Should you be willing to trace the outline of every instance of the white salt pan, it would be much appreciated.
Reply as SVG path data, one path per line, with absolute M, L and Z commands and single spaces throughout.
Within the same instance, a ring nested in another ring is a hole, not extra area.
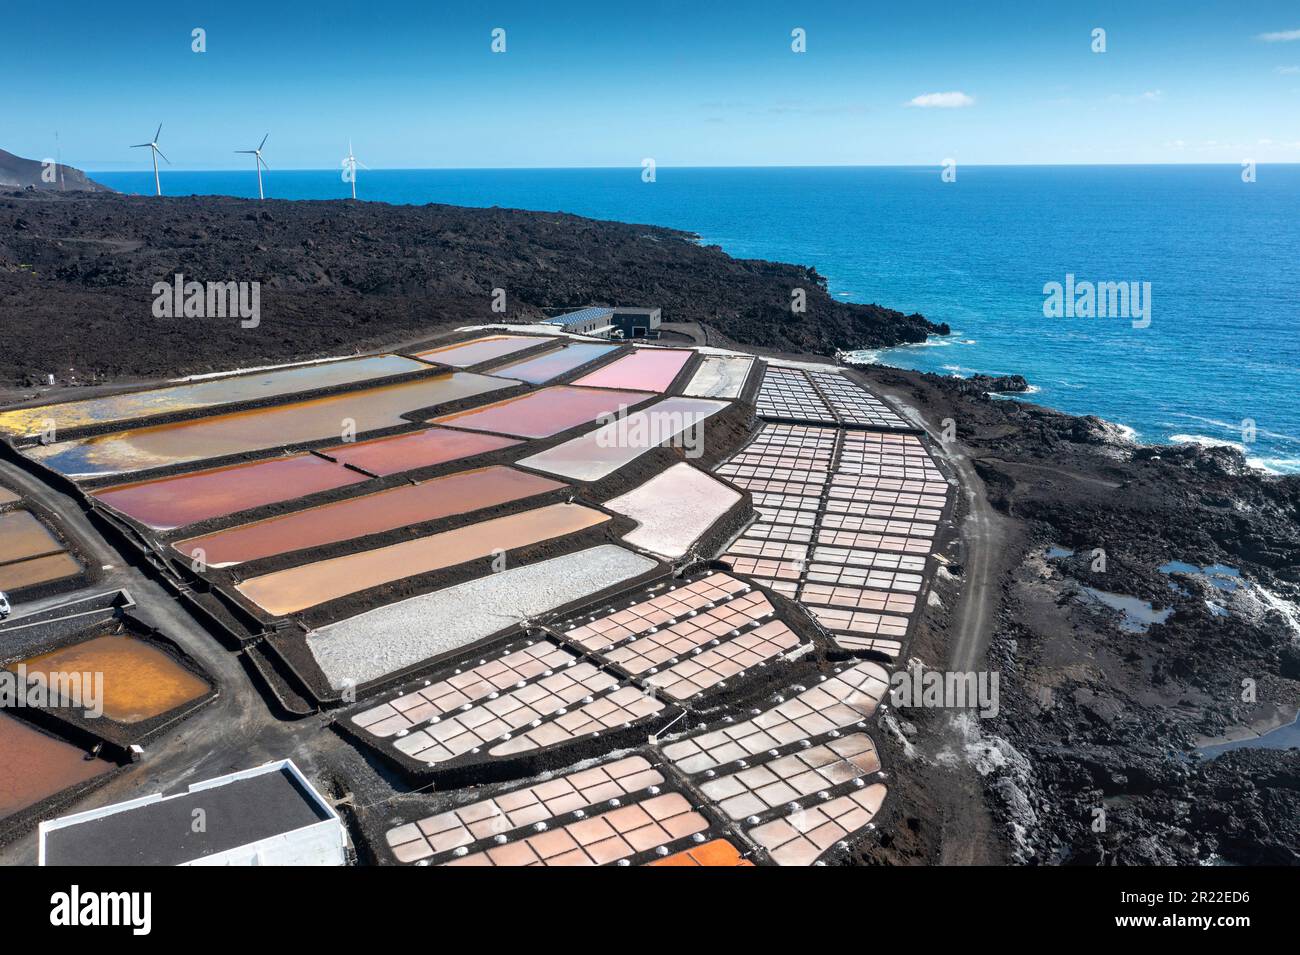
M 310 632 L 307 637 L 308 646 L 334 689 L 363 684 L 433 657 L 473 643 L 521 622 L 650 571 L 656 562 L 609 543 L 567 555 L 508 570 L 369 611 Z
M 686 463 L 679 463 L 652 478 L 639 487 L 606 503 L 605 508 L 636 520 L 639 526 L 624 537 L 626 543 L 668 558 L 681 557 L 731 508 L 741 499 L 741 494 Z

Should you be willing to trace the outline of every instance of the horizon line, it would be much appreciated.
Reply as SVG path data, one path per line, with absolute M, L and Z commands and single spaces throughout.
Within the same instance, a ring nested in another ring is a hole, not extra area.
M 812 163 L 729 165 L 672 165 L 656 164 L 656 170 L 842 169 L 943 169 L 944 162 L 930 164 L 914 163 Z M 1232 161 L 1143 162 L 956 162 L 958 168 L 1051 168 L 1074 167 L 1187 167 L 1191 166 L 1238 167 L 1248 160 Z M 374 166 L 366 171 L 422 172 L 431 171 L 462 172 L 495 171 L 574 171 L 607 170 L 638 171 L 644 167 L 636 165 L 491 166 Z M 61 162 L 65 166 L 81 169 L 84 173 L 152 173 L 151 168 L 107 168 Z M 172 166 L 168 172 L 244 172 L 243 167 L 184 167 Z M 340 172 L 340 167 L 280 167 L 277 172 Z M 1250 160 L 1258 166 L 1300 166 L 1300 161 Z

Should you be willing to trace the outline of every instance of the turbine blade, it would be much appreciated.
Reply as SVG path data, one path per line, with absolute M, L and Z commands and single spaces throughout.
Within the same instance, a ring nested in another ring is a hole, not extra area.
M 131 146 L 130 148 L 142 148 L 149 147 L 153 146 L 153 143 L 145 143 L 141 144 L 136 144 Z
M 266 142 L 269 137 L 269 133 L 263 136 L 264 137 L 261 143 L 258 148 L 259 151 L 264 147 Z
M 255 150 L 236 150 L 235 152 L 238 154 L 255 154 Z
M 153 143 L 157 141 L 160 135 L 162 124 L 160 123 L 155 134 L 155 137 L 153 137 Z
M 154 150 L 163 158 L 165 162 L 170 163 L 169 159 L 163 154 L 161 150 L 154 146 Z
M 265 169 L 269 170 L 270 168 L 268 163 L 258 154 L 258 160 Z

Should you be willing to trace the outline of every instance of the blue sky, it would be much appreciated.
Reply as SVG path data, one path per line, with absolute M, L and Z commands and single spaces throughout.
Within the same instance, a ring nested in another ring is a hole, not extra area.
M 976 3 L 563 2 L 361 3 L 336 0 L 190 3 L 143 0 L 113 7 L 73 0 L 53 8 L 40 3 L 10 5 L 0 35 L 0 147 L 34 158 L 54 157 L 93 170 L 145 168 L 148 151 L 127 149 L 163 125 L 161 146 L 177 169 L 220 169 L 245 165 L 233 150 L 253 147 L 270 131 L 265 158 L 276 169 L 337 167 L 351 137 L 358 157 L 373 167 L 637 166 L 647 156 L 664 165 L 938 164 L 950 156 L 962 163 L 1300 162 L 1300 5 L 1295 2 L 1063 3 L 992 0 Z M 907 105 L 940 92 L 968 105 L 953 107 Z M 207 30 L 207 53 L 191 53 L 192 28 Z M 791 29 L 807 30 L 807 53 L 791 52 Z M 1093 28 L 1106 29 L 1107 53 L 1090 51 Z M 491 53 L 491 30 L 506 29 L 506 53 Z

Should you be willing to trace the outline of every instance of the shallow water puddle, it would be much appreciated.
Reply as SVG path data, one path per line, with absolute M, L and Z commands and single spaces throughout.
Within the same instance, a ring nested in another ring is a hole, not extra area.
M 542 384 L 568 373 L 612 352 L 620 346 L 611 344 L 572 343 L 537 356 L 516 361 L 491 369 L 492 373 L 534 384 Z
M 162 467 L 269 449 L 310 443 L 351 432 L 357 434 L 403 424 L 407 413 L 516 385 L 516 381 L 458 372 L 424 379 L 277 406 L 223 414 L 191 421 L 133 429 L 27 449 L 24 454 L 39 463 L 72 478 L 87 478 Z
M 417 357 L 438 363 L 461 368 L 473 366 L 542 344 L 546 340 L 538 337 L 524 336 L 501 335 L 485 337 L 417 353 Z
M 421 363 L 396 355 L 382 355 L 224 377 L 124 394 L 0 412 L 0 432 L 16 435 L 37 434 L 52 428 L 58 431 L 98 424 L 121 422 L 141 418 L 289 395 L 426 370 Z

